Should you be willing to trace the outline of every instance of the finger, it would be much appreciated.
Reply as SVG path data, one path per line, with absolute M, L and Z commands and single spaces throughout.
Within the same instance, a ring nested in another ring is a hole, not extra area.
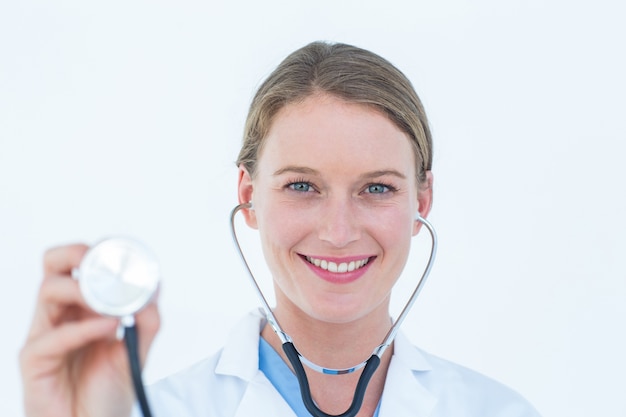
M 23 369 L 37 370 L 40 366 L 43 371 L 45 361 L 52 360 L 56 362 L 74 350 L 84 347 L 93 342 L 100 340 L 114 339 L 118 322 L 116 319 L 104 317 L 97 317 L 74 322 L 66 323 L 30 340 L 23 348 L 20 354 L 20 362 Z
M 74 245 L 69 245 L 52 248 L 46 251 L 44 255 L 44 273 L 45 277 L 61 274 L 70 274 L 73 268 L 77 267 L 85 254 L 89 248 L 83 244 L 72 244 Z
M 44 305 L 59 305 L 63 306 L 68 305 L 76 305 L 87 309 L 88 307 L 82 295 L 78 281 L 69 278 L 65 276 L 51 276 L 43 281 L 40 287 L 38 298 L 40 303 Z
M 81 294 L 78 283 L 74 280 L 59 276 L 46 279 L 41 283 L 38 296 L 37 306 L 29 334 L 29 338 L 35 336 L 40 332 L 45 330 L 58 324 L 63 320 L 71 320 L 92 315 L 91 311 L 86 304 Z

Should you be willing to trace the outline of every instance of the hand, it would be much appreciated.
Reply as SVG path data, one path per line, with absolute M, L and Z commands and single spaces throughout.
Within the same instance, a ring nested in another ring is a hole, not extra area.
M 118 319 L 103 317 L 90 310 L 83 300 L 77 281 L 71 278 L 71 270 L 78 266 L 88 247 L 84 245 L 72 245 L 50 249 L 44 256 L 44 277 L 40 289 L 33 321 L 26 341 L 20 353 L 20 364 L 23 384 L 25 415 L 29 417 L 83 417 L 128 416 L 135 399 L 130 374 L 127 354 L 123 341 L 116 340 L 115 335 Z M 158 330 L 160 321 L 156 302 L 153 302 L 135 316 L 139 337 L 139 353 L 142 364 Z

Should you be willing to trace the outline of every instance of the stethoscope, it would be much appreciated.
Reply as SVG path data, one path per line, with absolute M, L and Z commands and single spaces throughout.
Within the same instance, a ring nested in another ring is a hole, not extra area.
M 143 383 L 138 350 L 138 335 L 134 315 L 146 306 L 154 296 L 158 288 L 161 276 L 159 265 L 155 256 L 148 248 L 139 242 L 128 238 L 116 237 L 103 240 L 89 249 L 83 258 L 78 268 L 72 271 L 72 276 L 78 280 L 80 289 L 85 301 L 95 312 L 107 316 L 120 318 L 117 337 L 124 340 L 128 354 L 132 380 L 138 403 L 144 417 L 152 417 Z
M 88 250 L 79 267 L 72 272 L 73 277 L 79 280 L 81 292 L 87 304 L 96 312 L 103 315 L 119 318 L 118 338 L 124 339 L 128 352 L 132 381 L 140 409 L 144 417 L 152 417 L 141 375 L 141 369 L 138 352 L 138 338 L 134 315 L 148 304 L 158 289 L 161 274 L 156 257 L 149 249 L 137 241 L 126 238 L 117 237 L 103 240 Z M 427 265 L 414 291 L 381 344 L 374 348 L 371 357 L 352 367 L 337 369 L 320 366 L 307 359 L 298 352 L 290 336 L 282 330 L 247 262 L 238 240 L 235 225 L 235 216 L 241 209 L 252 209 L 252 203 L 243 203 L 233 209 L 230 216 L 231 233 L 238 253 L 260 300 L 267 321 L 281 341 L 283 349 L 296 374 L 305 408 L 315 417 L 354 417 L 360 410 L 368 383 L 379 365 L 382 355 L 392 343 L 400 327 L 421 291 L 432 267 L 437 248 L 437 239 L 434 227 L 417 213 L 415 220 L 425 225 L 433 240 Z M 313 400 L 303 364 L 317 372 L 333 375 L 339 375 L 352 373 L 363 368 L 356 387 L 352 403 L 344 413 L 336 416 L 328 414 L 319 409 Z
M 315 417 L 354 417 L 358 412 L 362 404 L 367 386 L 371 378 L 378 367 L 383 354 L 392 343 L 401 325 L 420 293 L 432 267 L 437 249 L 437 238 L 435 230 L 431 224 L 417 213 L 414 219 L 424 225 L 430 233 L 432 241 L 431 250 L 427 265 L 414 291 L 384 339 L 382 343 L 375 348 L 370 358 L 352 367 L 337 369 L 323 367 L 314 363 L 303 356 L 297 351 L 291 338 L 287 333 L 283 331 L 278 321 L 275 317 L 264 295 L 247 262 L 239 243 L 235 229 L 235 216 L 241 209 L 252 209 L 252 203 L 244 203 L 237 206 L 232 210 L 230 223 L 233 240 L 255 290 L 261 302 L 267 321 L 282 343 L 282 348 L 293 368 L 299 383 L 303 402 L 308 411 Z M 339 415 L 330 415 L 319 409 L 312 397 L 307 376 L 303 364 L 313 370 L 324 374 L 337 375 L 348 374 L 364 368 L 357 383 L 351 405 L 345 412 Z

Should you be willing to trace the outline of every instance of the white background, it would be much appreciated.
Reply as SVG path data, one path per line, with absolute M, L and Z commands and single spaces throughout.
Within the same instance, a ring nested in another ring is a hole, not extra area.
M 236 203 L 234 163 L 250 98 L 262 79 L 291 51 L 315 39 L 349 42 L 373 50 L 400 67 L 413 82 L 427 109 L 435 138 L 435 203 L 431 218 L 440 233 L 440 251 L 432 277 L 403 328 L 412 340 L 427 350 L 490 375 L 520 391 L 545 416 L 626 416 L 626 336 L 625 140 L 625 9 L 619 1 L 330 1 L 192 1 L 3 1 L 0 7 L 0 325 L 0 415 L 22 415 L 17 355 L 28 328 L 41 275 L 41 256 L 46 247 L 67 242 L 93 242 L 105 235 L 126 234 L 142 239 L 158 253 L 166 276 L 161 298 L 163 325 L 145 373 L 149 382 L 188 365 L 219 348 L 231 325 L 257 302 L 234 252 L 227 226 L 229 210 Z M 411 261 L 406 278 L 415 277 L 420 263 Z M 246 239 L 249 254 L 260 252 L 253 239 Z M 414 258 L 423 258 L 426 247 L 415 247 Z

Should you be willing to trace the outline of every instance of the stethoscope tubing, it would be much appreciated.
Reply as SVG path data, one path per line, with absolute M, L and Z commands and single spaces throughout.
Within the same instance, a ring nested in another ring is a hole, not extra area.
M 124 339 L 127 349 L 131 374 L 133 385 L 141 413 L 145 417 L 152 417 L 151 409 L 146 395 L 142 377 L 142 371 L 138 352 L 139 350 L 139 345 L 138 334 L 136 325 L 133 323 L 129 326 L 124 328 Z
M 360 409 L 363 401 L 368 383 L 380 364 L 380 357 L 374 354 L 365 362 L 364 370 L 359 377 L 351 405 L 344 413 L 337 415 L 328 414 L 321 410 L 313 400 L 308 380 L 301 361 L 302 356 L 297 351 L 292 342 L 287 342 L 282 345 L 283 350 L 288 358 L 293 367 L 300 386 L 301 394 L 304 405 L 311 414 L 316 417 L 352 417 L 356 415 Z

